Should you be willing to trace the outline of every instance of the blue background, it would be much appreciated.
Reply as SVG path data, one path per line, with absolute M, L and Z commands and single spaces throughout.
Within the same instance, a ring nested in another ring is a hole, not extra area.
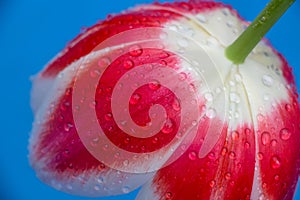
M 149 3 L 153 0 L 100 1 L 100 0 L 77 1 L 55 0 L 0 0 L 0 36 L 1 98 L 1 121 L 2 127 L 0 145 L 0 199 L 22 199 L 29 200 L 42 199 L 47 200 L 53 199 L 76 200 L 88 198 L 76 197 L 59 192 L 41 183 L 35 176 L 34 171 L 30 168 L 27 158 L 27 152 L 28 139 L 33 119 L 29 104 L 31 83 L 29 77 L 37 72 L 57 53 L 64 47 L 66 43 L 77 35 L 83 26 L 90 26 L 100 19 L 104 19 L 108 13 L 116 13 L 127 8 L 140 3 Z M 299 39 L 300 33 L 300 2 L 298 1 L 293 6 L 276 25 L 267 36 L 275 47 L 283 54 L 294 68 L 298 87 L 300 89 L 300 43 Z M 253 20 L 268 1 L 264 0 L 241 1 L 237 0 L 224 0 L 224 2 L 232 4 L 246 20 Z M 136 191 L 127 195 L 103 198 L 107 200 L 134 199 Z M 299 189 L 296 199 L 300 199 Z

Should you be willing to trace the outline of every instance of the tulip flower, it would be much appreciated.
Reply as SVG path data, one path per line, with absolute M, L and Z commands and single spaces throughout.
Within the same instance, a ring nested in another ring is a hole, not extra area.
M 142 186 L 137 198 L 142 200 L 165 199 L 292 199 L 298 181 L 300 162 L 299 152 L 300 138 L 300 113 L 297 90 L 291 68 L 285 59 L 263 36 L 294 1 L 273 0 L 257 19 L 249 26 L 231 6 L 212 1 L 191 0 L 187 2 L 156 3 L 136 7 L 116 15 L 109 16 L 104 20 L 87 29 L 73 40 L 34 78 L 32 93 L 32 107 L 35 117 L 29 147 L 31 164 L 40 179 L 48 185 L 70 194 L 95 197 L 123 194 Z

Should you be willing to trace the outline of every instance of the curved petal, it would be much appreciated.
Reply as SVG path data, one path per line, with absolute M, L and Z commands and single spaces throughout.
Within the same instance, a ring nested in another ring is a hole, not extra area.
M 299 105 L 297 101 L 297 95 L 291 70 L 282 56 L 272 49 L 267 42 L 263 40 L 248 58 L 245 63 L 239 66 L 229 66 L 230 70 L 224 70 L 226 62 L 216 61 L 216 66 L 220 67 L 219 71 L 224 76 L 226 89 L 225 91 L 228 103 L 226 119 L 227 128 L 223 130 L 222 135 L 210 154 L 203 158 L 195 156 L 194 152 L 201 152 L 202 145 L 198 142 L 204 139 L 198 135 L 205 134 L 206 128 L 198 128 L 204 132 L 199 132 L 190 149 L 179 159 L 171 165 L 159 170 L 151 182 L 144 186 L 138 195 L 137 199 L 292 199 L 298 179 L 299 157 L 299 119 Z M 217 31 L 214 26 L 205 28 L 223 45 L 234 37 L 222 37 L 223 32 Z M 221 58 L 222 54 L 215 49 L 211 50 L 207 48 L 207 52 L 213 57 Z M 246 23 L 236 18 L 238 27 L 242 27 Z M 217 18 L 212 17 L 208 19 L 214 24 L 218 22 Z M 209 16 L 218 16 L 218 14 L 212 14 Z M 235 15 L 227 13 L 227 15 Z

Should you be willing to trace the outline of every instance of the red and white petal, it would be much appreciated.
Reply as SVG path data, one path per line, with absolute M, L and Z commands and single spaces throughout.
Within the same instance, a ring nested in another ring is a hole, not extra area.
M 299 105 L 297 100 L 298 96 L 295 89 L 295 83 L 292 75 L 291 70 L 286 61 L 281 55 L 266 44 L 261 43 L 245 63 L 245 67 L 241 68 L 241 73 L 245 74 L 244 79 L 247 92 L 249 95 L 249 104 L 251 108 L 253 117 L 253 122 L 256 132 L 256 143 L 257 147 L 256 152 L 256 173 L 254 181 L 255 186 L 251 196 L 255 199 L 259 197 L 269 199 L 292 199 L 298 179 L 299 157 L 299 143 L 300 139 L 299 128 Z M 262 65 L 252 70 L 254 71 L 249 70 L 250 58 L 255 61 L 259 61 Z
M 179 159 L 171 165 L 158 171 L 153 180 L 146 185 L 138 195 L 138 199 L 184 199 L 188 198 L 195 199 L 258 199 L 262 198 L 271 199 L 291 199 L 293 195 L 298 178 L 299 154 L 298 148 L 299 144 L 299 107 L 295 90 L 295 85 L 291 71 L 285 60 L 264 41 L 262 41 L 243 65 L 237 66 L 226 66 L 222 60 L 222 55 L 218 49 L 210 49 L 203 45 L 209 55 L 218 58 L 216 64 L 219 68 L 220 74 L 224 76 L 225 82 L 227 101 L 235 103 L 236 105 L 229 103 L 227 117 L 228 129 L 224 131 L 223 135 L 227 135 L 226 139 L 221 137 L 212 152 L 216 155 L 218 169 L 211 166 L 212 162 L 206 157 L 201 159 L 193 157 L 191 152 L 198 152 L 201 146 L 193 146 Z M 212 35 L 217 39 L 220 32 L 215 31 Z M 240 21 L 238 27 L 242 27 L 246 22 Z M 227 158 L 221 158 L 224 153 L 230 154 Z M 218 150 L 223 144 L 223 152 Z M 266 144 L 262 145 L 262 138 Z M 208 18 L 212 21 L 218 19 Z M 289 149 L 287 154 L 284 149 Z M 221 43 L 226 41 L 217 40 Z M 198 143 L 196 138 L 194 144 Z M 200 173 L 206 171 L 205 175 Z M 272 144 L 276 146 L 270 148 Z M 230 158 L 234 158 L 234 162 Z

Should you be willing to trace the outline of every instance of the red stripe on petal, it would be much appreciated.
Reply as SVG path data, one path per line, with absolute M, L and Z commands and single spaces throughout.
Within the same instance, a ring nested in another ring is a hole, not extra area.
M 162 27 L 165 22 L 175 19 L 179 15 L 172 12 L 164 10 L 154 11 L 145 9 L 145 10 L 134 11 L 124 14 L 114 16 L 104 21 L 102 21 L 90 28 L 89 28 L 83 33 L 78 36 L 72 41 L 68 45 L 54 60 L 50 62 L 47 67 L 43 72 L 42 76 L 53 76 L 62 70 L 70 64 L 75 61 L 91 52 L 96 46 L 105 40 L 115 35 L 124 31 L 137 28 L 150 27 Z
M 216 199 L 220 198 L 225 199 L 250 199 L 252 188 L 254 173 L 255 158 L 254 157 L 255 147 L 254 134 L 250 126 L 241 127 L 229 134 L 230 136 L 226 141 L 225 139 L 227 132 L 227 126 L 225 126 L 218 142 L 210 153 L 204 158 L 198 158 L 199 146 L 203 140 L 203 134 L 204 136 L 210 123 L 207 121 L 201 125 L 199 129 L 203 133 L 199 133 L 193 145 L 187 150 L 185 154 L 172 164 L 160 170 L 153 181 L 154 193 L 160 197 L 159 199 L 171 199 L 175 200 L 186 199 Z
M 53 112 L 48 120 L 42 127 L 35 145 L 34 144 L 33 157 L 35 162 L 39 162 L 45 158 L 46 158 L 45 165 L 47 171 L 66 172 L 70 175 L 74 175 L 81 172 L 85 170 L 97 168 L 101 169 L 105 167 L 102 163 L 95 159 L 87 150 L 82 143 L 77 133 L 76 129 L 72 115 L 72 84 L 67 88 L 64 95 L 59 99 L 57 104 Z
M 159 199 L 173 199 L 177 200 L 182 199 L 207 199 L 211 196 L 213 188 L 216 187 L 215 175 L 217 171 L 219 164 L 219 160 L 221 156 L 222 148 L 224 144 L 225 138 L 227 132 L 227 128 L 225 126 L 219 140 L 212 151 L 205 157 L 201 159 L 198 156 L 201 144 L 202 144 L 205 134 L 208 129 L 210 124 L 208 119 L 201 121 L 199 128 L 201 131 L 195 139 L 194 142 L 182 156 L 177 160 L 173 163 L 158 171 L 153 181 L 152 186 L 155 194 L 159 196 Z
M 300 149 L 299 151 L 300 141 L 300 126 L 299 128 L 300 120 L 300 111 L 298 102 L 296 97 L 291 96 L 290 101 L 280 103 L 274 107 L 272 109 L 263 119 L 261 116 L 259 123 L 259 130 L 258 134 L 259 140 L 259 151 L 261 178 L 263 193 L 267 199 L 288 199 L 286 200 L 292 199 L 298 179 L 300 166 L 299 161 Z

